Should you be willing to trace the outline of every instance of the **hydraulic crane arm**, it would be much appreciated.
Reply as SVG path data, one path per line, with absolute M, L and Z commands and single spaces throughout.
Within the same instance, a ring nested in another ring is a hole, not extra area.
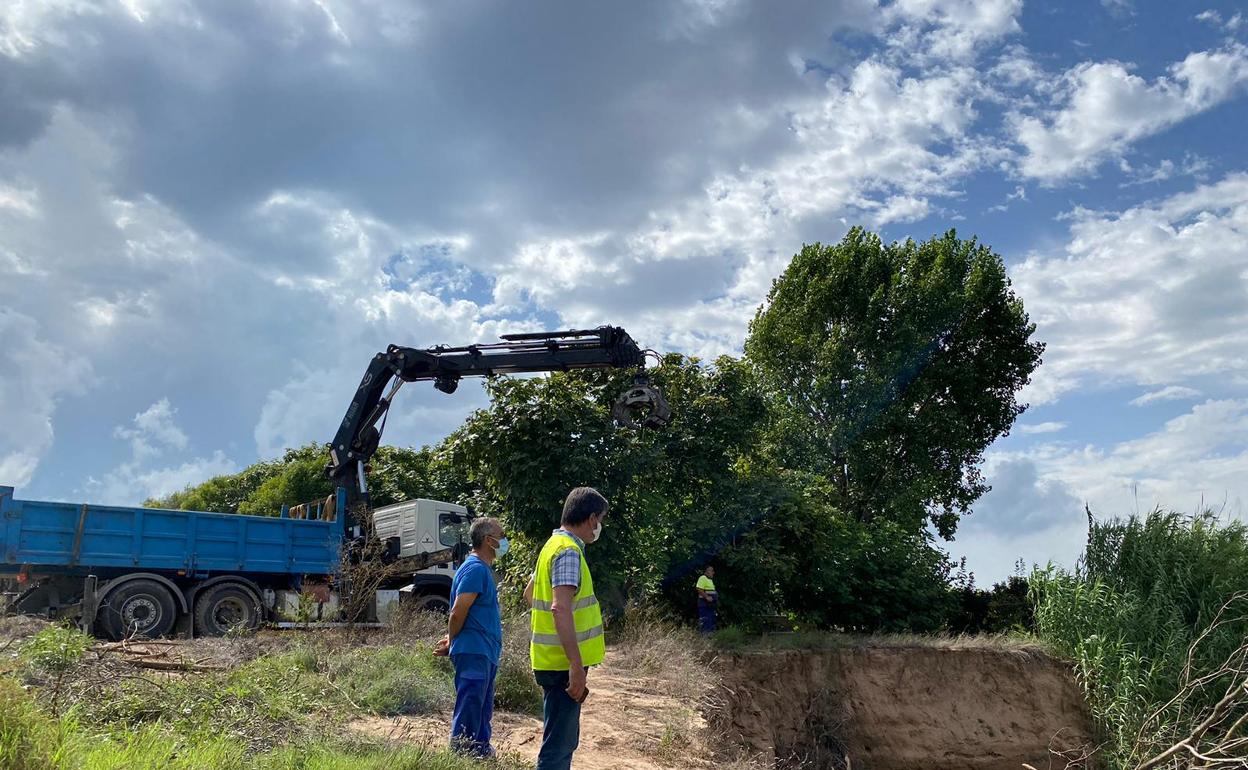
M 372 359 L 330 447 L 332 456 L 325 473 L 340 486 L 351 488 L 351 475 L 357 474 L 359 494 L 368 495 L 363 469 L 378 447 L 385 416 L 399 387 L 405 382 L 430 380 L 441 392 L 454 393 L 461 378 L 501 374 L 574 370 L 572 369 L 637 367 L 638 373 L 633 385 L 617 402 L 612 414 L 620 423 L 661 427 L 670 419 L 670 410 L 658 389 L 650 385 L 644 371 L 646 355 L 623 328 L 606 326 L 596 329 L 504 335 L 501 342 L 460 347 L 439 346 L 422 350 L 392 345 Z

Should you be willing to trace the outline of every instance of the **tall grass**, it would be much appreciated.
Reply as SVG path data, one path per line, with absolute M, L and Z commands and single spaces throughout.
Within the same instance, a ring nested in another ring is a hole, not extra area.
M 259 748 L 237 735 L 212 729 L 210 725 L 163 720 L 127 724 L 82 722 L 77 714 L 55 718 L 11 676 L 0 675 L 0 767 L 4 770 L 477 770 L 481 763 L 451 753 L 444 749 L 425 746 L 394 747 L 383 743 L 347 739 L 330 722 L 319 734 L 293 729 L 288 742 Z M 502 757 L 491 764 L 500 770 L 518 770 L 525 765 L 513 757 Z M 185 701 L 178 701 L 175 694 L 173 701 L 152 706 L 173 711 L 185 707 Z
M 1102 522 L 1090 521 L 1087 548 L 1073 572 L 1050 567 L 1033 575 L 1031 580 L 1038 632 L 1061 653 L 1072 659 L 1091 710 L 1103 734 L 1102 756 L 1112 768 L 1134 768 L 1187 736 L 1222 696 L 1233 675 L 1217 671 L 1243 645 L 1248 628 L 1240 592 L 1248 590 L 1248 530 L 1239 522 L 1224 522 L 1210 512 L 1192 516 L 1157 510 L 1145 516 Z M 1184 686 L 1207 675 L 1208 680 L 1189 692 Z M 1221 623 L 1202 636 L 1225 607 Z

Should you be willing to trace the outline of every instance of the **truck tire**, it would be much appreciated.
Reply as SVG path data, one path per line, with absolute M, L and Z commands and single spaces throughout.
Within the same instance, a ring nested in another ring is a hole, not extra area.
M 434 612 L 442 614 L 448 614 L 450 610 L 450 602 L 447 596 L 435 593 L 418 595 L 413 601 L 413 605 L 418 611 Z
M 155 638 L 167 635 L 173 630 L 177 615 L 177 607 L 174 598 L 165 586 L 155 580 L 135 579 L 109 590 L 101 603 L 98 617 L 101 628 L 109 639 L 117 641 L 133 637 Z
M 244 587 L 234 583 L 226 583 L 208 589 L 195 600 L 195 626 L 198 634 L 209 636 L 223 636 L 232 630 L 251 632 L 259 628 L 262 620 L 262 614 L 260 605 L 253 593 Z

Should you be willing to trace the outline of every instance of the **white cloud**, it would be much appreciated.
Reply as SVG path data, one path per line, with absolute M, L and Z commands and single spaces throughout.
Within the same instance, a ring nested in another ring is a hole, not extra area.
M 1050 402 L 1083 383 L 1122 383 L 1161 388 L 1204 376 L 1248 376 L 1248 174 L 1231 174 L 1217 183 L 1197 186 L 1193 191 L 1116 213 L 1077 210 L 1072 214 L 1071 237 L 1062 254 L 1032 256 L 1009 271 L 1016 289 L 1038 327 L 1037 336 L 1048 344 L 1043 363 L 1023 397 L 1035 404 Z
M 54 434 L 52 419 L 59 401 L 67 396 L 82 392 L 91 374 L 91 367 L 81 356 L 48 341 L 34 318 L 0 307 L 0 386 L 0 415 L 4 419 L 0 434 L 0 484 L 24 486 L 31 480 L 43 456 L 53 444 Z
M 87 485 L 93 501 L 105 504 L 122 505 L 137 505 L 148 499 L 163 497 L 216 476 L 235 472 L 239 469 L 236 463 L 227 458 L 221 450 L 216 450 L 210 457 L 198 458 L 166 467 L 148 468 L 136 463 L 124 463 L 102 479 L 89 479 Z
M 1232 515 L 1243 516 L 1248 495 L 1243 469 L 1248 467 L 1248 399 L 1208 400 L 1145 436 L 1104 447 L 1092 445 L 1077 447 L 1066 444 L 1049 444 L 1020 453 L 1001 453 L 1000 459 L 1027 459 L 1035 464 L 1042 478 L 1062 481 L 1099 516 L 1118 516 L 1159 506 L 1191 513 L 1201 506 L 1223 507 Z
M 1067 422 L 1057 421 L 1047 421 L 1047 422 L 1028 424 L 1020 424 L 1016 426 L 1017 430 L 1022 433 L 1028 435 L 1054 433 L 1064 430 L 1067 426 Z
M 1054 108 L 1032 115 L 1015 113 L 1012 118 L 1014 138 L 1026 150 L 1019 167 L 1021 173 L 1050 185 L 1094 170 L 1105 159 L 1123 153 L 1130 144 L 1213 107 L 1233 96 L 1248 79 L 1248 48 L 1233 43 L 1224 49 L 1190 53 L 1184 60 L 1170 66 L 1167 74 L 1150 82 L 1131 72 L 1129 66 L 1118 62 L 1090 62 L 1076 66 L 1063 75 Z
M 652 214 L 634 230 L 539 240 L 525 244 L 508 263 L 500 266 L 495 300 L 506 305 L 520 296 L 532 298 L 573 325 L 595 324 L 607 315 L 620 320 L 653 347 L 673 347 L 703 356 L 736 351 L 744 338 L 746 324 L 776 275 L 783 269 L 809 221 L 865 219 L 877 225 L 915 220 L 932 212 L 932 199 L 956 195 L 958 182 L 1002 154 L 989 141 L 972 141 L 968 135 L 976 116 L 973 102 L 979 90 L 976 70 L 960 66 L 915 78 L 881 59 L 868 59 L 855 66 L 845 81 L 829 78 L 822 98 L 796 107 L 788 117 L 794 146 L 767 165 L 716 176 L 707 183 L 701 195 Z
M 1070 568 L 1079 554 L 1086 536 L 1085 503 L 1097 518 L 1119 517 L 1160 508 L 1189 513 L 1208 507 L 1241 518 L 1248 514 L 1248 485 L 1243 469 L 1248 467 L 1248 399 L 1207 401 L 1142 437 L 1103 446 L 1054 442 L 1020 451 L 990 451 L 984 472 L 993 489 L 974 505 L 974 513 L 963 520 L 956 539 L 948 545 L 952 555 L 966 555 L 983 583 L 1009 576 L 1018 557 L 1041 565 L 1051 560 Z
M 886 23 L 900 24 L 900 28 L 890 32 L 891 41 L 897 49 L 903 47 L 923 52 L 924 58 L 935 60 L 967 60 L 975 58 L 978 47 L 1021 31 L 1017 20 L 1023 9 L 1023 0 L 898 0 L 884 7 L 883 14 Z
M 985 585 L 1004 578 L 1013 572 L 1016 560 L 1022 558 L 1028 568 L 1034 563 L 1044 564 L 1050 561 L 1071 566 L 1078 554 L 1086 533 L 1083 503 L 1069 485 L 1059 478 L 1042 475 L 1036 462 L 1026 456 L 1010 457 L 990 455 L 984 469 L 985 477 L 993 488 L 974 505 L 972 514 L 962 520 L 955 540 L 947 545 L 954 557 L 966 556 L 980 584 Z
M 1196 20 L 1206 22 L 1216 27 L 1220 27 L 1231 33 L 1236 32 L 1245 23 L 1243 14 L 1239 12 L 1236 13 L 1224 22 L 1221 14 L 1217 10 L 1209 9 L 1198 14 L 1194 17 Z
M 1133 167 L 1124 159 L 1120 159 L 1119 165 L 1122 171 L 1130 177 L 1119 185 L 1123 188 L 1160 182 L 1180 176 L 1191 176 L 1203 181 L 1212 165 L 1208 159 L 1188 152 L 1178 164 L 1169 159 L 1164 159 L 1153 165 L 1144 165 L 1138 168 Z
M 37 191 L 30 189 L 24 189 L 0 183 L 0 210 L 6 209 L 10 212 L 26 217 L 34 217 L 39 215 L 39 203 Z
M 1200 391 L 1189 387 L 1172 385 L 1164 388 L 1146 393 L 1128 402 L 1134 406 L 1143 406 L 1155 402 L 1162 401 L 1191 399 L 1201 395 Z
M 239 467 L 219 449 L 210 455 L 162 466 L 154 466 L 157 460 L 171 453 L 183 452 L 190 447 L 190 440 L 176 421 L 177 411 L 166 397 L 134 416 L 129 426 L 118 426 L 114 431 L 114 437 L 128 442 L 131 456 L 99 479 L 89 477 L 87 487 L 94 500 L 105 504 L 134 505 L 150 498 L 162 497 L 215 476 L 236 471 Z
M 130 441 L 134 459 L 141 459 L 161 454 L 167 448 L 178 450 L 186 449 L 189 442 L 187 436 L 175 422 L 176 409 L 171 406 L 167 398 L 163 398 L 133 418 L 132 427 L 118 426 L 114 432 L 115 437 Z

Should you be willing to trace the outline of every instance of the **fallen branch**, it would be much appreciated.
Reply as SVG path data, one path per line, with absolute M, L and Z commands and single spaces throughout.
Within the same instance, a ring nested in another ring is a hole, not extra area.
M 206 666 L 176 661 L 138 659 L 125 659 L 126 662 L 133 666 L 146 669 L 166 671 L 178 671 L 202 673 L 227 671 L 227 667 L 215 666 Z

